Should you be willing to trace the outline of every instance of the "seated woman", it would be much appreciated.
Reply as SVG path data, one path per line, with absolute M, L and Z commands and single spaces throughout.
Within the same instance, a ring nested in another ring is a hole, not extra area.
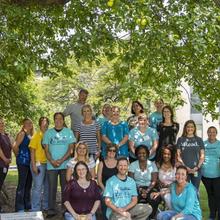
M 89 169 L 91 175 L 94 180 L 95 176 L 95 168 L 96 164 L 93 158 L 94 157 L 89 157 L 89 152 L 88 147 L 86 143 L 82 141 L 81 141 L 77 143 L 75 149 L 75 154 L 74 158 L 73 158 L 67 163 L 66 180 L 69 181 L 72 179 L 72 175 L 74 170 L 74 168 L 77 162 L 82 161 L 86 163 Z
M 186 220 L 201 220 L 202 218 L 201 211 L 198 199 L 197 194 L 196 188 L 190 183 L 187 182 L 187 169 L 185 166 L 181 165 L 177 167 L 176 176 L 176 180 L 173 184 L 172 183 L 170 188 L 171 196 L 171 200 L 172 210 L 169 210 L 158 213 L 157 220 L 181 220 L 179 219 Z M 154 196 L 155 197 L 156 197 L 160 194 L 160 195 L 166 193 L 164 192 L 160 192 L 160 193 Z
M 148 148 L 144 145 L 139 145 L 135 150 L 135 154 L 138 159 L 138 160 L 131 163 L 129 167 L 129 170 L 128 175 L 134 179 L 137 185 L 138 191 L 138 202 L 141 203 L 148 203 L 152 206 L 153 210 L 150 216 L 150 218 L 154 218 L 156 214 L 158 206 L 160 202 L 159 196 L 156 200 L 152 199 L 151 199 L 150 195 L 154 190 L 155 192 L 155 186 L 157 182 L 158 174 L 158 170 L 154 162 L 148 160 L 149 156 L 149 152 Z
M 74 179 L 68 182 L 65 188 L 64 193 L 64 204 L 67 210 L 64 215 L 65 216 L 65 220 L 77 220 L 81 219 L 90 220 L 94 220 L 96 219 L 95 214 L 100 204 L 100 201 L 101 197 L 99 188 L 95 181 L 91 179 L 91 175 L 89 171 L 89 169 L 86 163 L 82 161 L 78 161 L 80 162 L 77 162 L 74 168 Z
M 159 184 L 160 192 L 167 192 L 167 193 L 162 195 L 163 200 L 165 201 L 166 205 L 167 208 L 171 209 L 171 203 L 170 199 L 171 199 L 170 193 L 166 191 L 175 180 L 176 167 L 175 166 L 175 155 L 174 150 L 176 149 L 172 146 L 169 145 L 167 146 L 162 147 L 158 158 L 159 160 L 159 162 L 157 164 L 159 176 Z
M 116 165 L 117 167 L 116 153 L 117 155 L 117 146 L 114 144 L 108 144 L 107 147 L 107 154 L 106 159 L 100 162 L 98 166 L 98 171 L 97 175 L 98 179 L 98 184 L 103 192 L 104 192 L 105 187 L 106 185 L 106 181 L 111 177 L 117 174 L 118 171 Z M 107 219 L 106 218 L 106 210 L 107 208 L 103 200 L 102 205 L 103 220 Z

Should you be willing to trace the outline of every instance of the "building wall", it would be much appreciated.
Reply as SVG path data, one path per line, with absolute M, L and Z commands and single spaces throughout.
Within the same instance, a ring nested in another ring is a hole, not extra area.
M 185 102 L 186 103 L 182 106 L 177 108 L 176 111 L 176 119 L 180 126 L 179 136 L 181 136 L 183 128 L 185 122 L 190 119 L 194 120 L 197 126 L 197 135 L 203 138 L 204 140 L 207 139 L 207 131 L 208 127 L 213 126 L 215 126 L 218 130 L 218 139 L 220 139 L 220 133 L 219 120 L 212 120 L 211 115 L 204 116 L 201 112 L 197 112 L 193 109 L 192 105 L 195 100 L 192 96 L 192 90 L 188 84 L 184 82 L 182 82 L 182 87 L 180 87 L 181 93 L 182 91 L 182 96 Z M 216 109 L 217 112 L 220 109 Z

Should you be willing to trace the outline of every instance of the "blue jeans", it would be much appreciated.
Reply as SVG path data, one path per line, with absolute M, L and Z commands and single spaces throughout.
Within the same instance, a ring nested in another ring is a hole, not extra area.
M 39 171 L 37 176 L 32 170 L 32 165 L 31 167 L 31 171 L 33 180 L 32 193 L 32 201 L 31 199 L 32 207 L 32 211 L 40 211 L 41 209 L 41 207 L 44 210 L 48 210 L 48 179 L 46 173 L 46 164 L 40 164 L 42 165 L 38 166 L 37 167 Z M 41 200 L 42 202 L 42 207 L 41 206 Z
M 157 216 L 157 220 L 169 220 L 174 216 L 178 214 L 178 212 L 170 210 L 166 211 L 164 211 L 159 213 Z M 197 218 L 192 215 L 182 215 L 184 216 L 180 219 L 183 220 L 197 220 L 195 219 Z
M 32 177 L 30 169 L 30 166 L 21 165 L 17 164 L 18 174 L 18 184 L 16 192 L 15 205 L 15 211 L 22 211 L 31 209 L 31 195 L 30 197 L 31 191 L 32 181 Z
M 65 212 L 64 216 L 65 220 L 75 220 L 75 219 L 69 212 Z M 96 220 L 96 216 L 94 214 L 92 217 L 92 220 Z

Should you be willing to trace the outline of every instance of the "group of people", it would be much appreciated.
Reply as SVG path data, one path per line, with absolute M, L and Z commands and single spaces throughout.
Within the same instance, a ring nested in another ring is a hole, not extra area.
M 102 219 L 120 220 L 131 219 L 144 220 L 148 219 L 169 220 L 178 220 L 182 219 L 191 220 L 202 220 L 202 215 L 199 200 L 199 187 L 201 179 L 207 191 L 210 215 L 209 220 L 220 219 L 220 143 L 217 139 L 217 129 L 213 126 L 208 129 L 208 140 L 204 141 L 196 135 L 196 126 L 194 120 L 188 120 L 184 125 L 182 135 L 177 139 L 179 124 L 175 122 L 173 110 L 169 105 L 165 105 L 162 99 L 155 101 L 156 110 L 149 117 L 145 114 L 143 105 L 138 101 L 133 101 L 131 108 L 131 116 L 125 121 L 120 120 L 120 107 L 105 104 L 102 109 L 102 115 L 95 118 L 91 106 L 85 103 L 89 92 L 83 88 L 79 93 L 79 98 L 77 103 L 70 105 L 62 112 L 55 112 L 54 117 L 54 126 L 48 129 L 49 121 L 47 117 L 40 117 L 39 122 L 39 129 L 35 133 L 32 121 L 27 118 L 23 120 L 22 128 L 16 136 L 15 142 L 11 144 L 9 136 L 5 131 L 4 119 L 0 118 L 0 190 L 4 182 L 11 160 L 11 150 L 15 153 L 18 172 L 18 182 L 15 201 L 15 212 L 34 211 L 45 211 L 49 219 L 57 214 L 56 203 L 56 196 L 59 176 L 63 208 L 65 208 L 64 219 L 69 220 L 83 219 L 92 220 L 96 219 L 96 211 L 102 209 Z M 71 118 L 71 129 L 65 126 L 65 118 L 69 114 Z M 160 210 L 162 205 L 164 211 Z

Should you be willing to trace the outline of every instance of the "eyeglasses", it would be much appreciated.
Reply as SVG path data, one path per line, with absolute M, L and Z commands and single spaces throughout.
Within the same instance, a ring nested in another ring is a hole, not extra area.
M 116 150 L 114 149 L 109 149 L 108 152 L 116 152 Z

